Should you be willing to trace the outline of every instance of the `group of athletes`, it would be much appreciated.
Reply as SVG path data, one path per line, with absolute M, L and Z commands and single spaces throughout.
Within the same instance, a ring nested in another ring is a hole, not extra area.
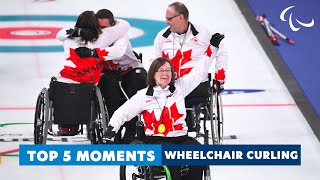
M 129 23 L 120 19 L 115 19 L 111 11 L 103 8 L 96 13 L 92 11 L 85 11 L 79 15 L 74 28 L 64 28 L 57 33 L 57 39 L 63 42 L 65 56 L 66 60 L 57 80 L 66 83 L 93 83 L 99 87 L 105 100 L 109 115 L 111 119 L 103 136 L 105 143 L 122 143 L 127 144 L 133 141 L 136 135 L 136 122 L 140 114 L 144 126 L 143 130 L 145 135 L 142 140 L 146 144 L 199 144 L 198 140 L 188 137 L 187 133 L 193 129 L 191 115 L 187 113 L 186 108 L 201 103 L 207 99 L 209 86 L 208 75 L 210 64 L 215 61 L 215 69 L 213 78 L 214 86 L 219 93 L 224 89 L 225 75 L 227 69 L 228 55 L 223 42 L 224 35 L 213 32 L 202 26 L 192 24 L 189 20 L 189 12 L 186 6 L 179 1 L 168 5 L 165 16 L 167 27 L 160 31 L 154 41 L 154 51 L 148 72 L 143 67 L 141 56 L 133 50 L 129 40 L 128 31 L 130 27 Z M 184 179 L 201 179 L 204 166 L 192 166 Z M 78 130 L 79 126 L 69 125 L 59 126 L 59 134 L 69 134 Z M 173 179 L 181 179 L 180 167 L 169 167 Z M 118 83 L 120 79 L 124 90 L 129 99 L 123 103 L 122 92 Z M 124 135 L 120 134 L 125 127 Z

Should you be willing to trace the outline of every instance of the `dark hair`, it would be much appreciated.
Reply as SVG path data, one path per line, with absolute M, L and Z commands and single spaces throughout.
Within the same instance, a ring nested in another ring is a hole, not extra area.
M 87 44 L 88 42 L 92 42 L 96 41 L 101 33 L 101 32 L 99 29 L 99 25 L 94 12 L 92 11 L 85 11 L 79 15 L 76 23 L 75 27 L 80 28 L 86 29 L 88 33 L 89 31 L 91 35 L 87 36 L 85 35 L 81 36 L 81 40 L 86 42 L 84 43 Z
M 170 8 L 171 6 L 175 8 L 175 9 L 178 14 L 182 14 L 186 20 L 189 20 L 189 12 L 187 8 L 183 3 L 179 2 L 175 2 L 169 5 Z
M 106 9 L 101 9 L 96 13 L 96 17 L 99 19 L 108 19 L 110 23 L 110 24 L 112 27 L 115 23 L 114 15 L 113 14 L 110 10 Z
M 175 76 L 172 64 L 170 60 L 161 57 L 156 59 L 155 59 L 150 66 L 150 67 L 147 74 L 147 85 L 150 86 L 156 86 L 156 83 L 154 77 L 155 73 L 159 70 L 159 68 L 167 62 L 170 64 L 172 76 L 171 81 L 169 84 L 171 86 L 173 86 L 175 81 Z

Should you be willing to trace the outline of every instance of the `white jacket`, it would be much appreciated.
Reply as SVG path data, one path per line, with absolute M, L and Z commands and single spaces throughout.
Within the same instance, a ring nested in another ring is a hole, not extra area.
M 113 51 L 117 51 L 116 48 L 119 47 L 126 47 L 125 51 L 122 51 L 121 54 L 119 52 L 118 58 L 115 58 L 104 62 L 104 69 L 106 70 L 110 70 L 115 71 L 119 68 L 121 68 L 123 72 L 124 72 L 131 69 L 139 67 L 143 67 L 141 60 L 136 57 L 133 52 L 133 51 L 129 38 L 128 34 L 126 34 L 120 38 L 113 43 L 109 48 L 109 52 L 112 53 L 112 49 L 111 51 L 110 48 L 114 48 Z
M 122 20 L 114 26 L 109 28 L 102 29 L 102 33 L 96 41 L 92 43 L 88 42 L 86 45 L 82 42 L 80 37 L 76 37 L 72 39 L 67 37 L 69 36 L 68 32 L 69 28 L 65 28 L 59 31 L 56 36 L 57 40 L 63 41 L 64 53 L 66 60 L 61 71 L 59 72 L 58 81 L 69 83 L 90 83 L 92 79 L 94 84 L 96 84 L 99 82 L 103 67 L 103 61 L 112 59 L 119 58 L 123 55 L 128 46 L 108 47 L 118 39 L 124 36 L 128 31 L 130 27 L 129 23 Z M 91 57 L 81 58 L 76 54 L 75 49 L 79 47 L 87 47 L 92 49 L 95 48 L 99 57 L 100 58 Z
M 108 47 L 113 44 L 119 39 L 125 37 L 125 34 L 126 36 L 130 27 L 129 23 L 123 20 L 119 19 L 117 19 L 116 23 L 114 26 L 107 28 L 102 29 L 102 35 L 101 33 L 99 37 L 94 43 L 88 42 L 88 44 L 86 45 L 82 44 L 80 40 L 80 37 L 76 37 L 72 39 L 68 38 L 69 34 L 66 32 L 71 28 L 64 28 L 59 31 L 56 36 L 56 39 L 63 42 L 64 44 L 64 54 L 66 58 L 70 57 L 70 48 L 87 47 L 92 49 L 95 48 L 99 48 L 101 52 L 102 51 L 110 52 L 105 57 L 104 56 L 105 60 L 110 60 L 122 57 L 126 51 L 127 47 L 127 43 L 125 46 L 122 42 L 120 45 L 120 43 L 116 46 Z
M 143 67 L 142 62 L 134 55 L 133 50 L 131 44 L 129 40 L 128 32 L 130 25 L 125 21 L 120 19 L 116 19 L 116 24 L 110 27 L 102 29 L 102 33 L 99 38 L 95 43 L 90 46 L 93 47 L 98 48 L 102 51 L 108 52 L 108 56 L 104 56 L 105 61 L 103 65 L 106 70 L 112 70 L 116 71 L 119 67 L 124 71 L 134 68 L 139 67 Z M 63 42 L 68 39 L 68 34 L 65 32 L 70 28 L 64 28 L 57 33 L 56 38 Z M 70 52 L 65 47 L 65 56 L 68 57 Z
M 154 41 L 154 52 L 155 58 L 159 57 L 163 57 L 171 60 L 174 67 L 174 69 L 177 74 L 177 78 L 182 77 L 186 74 L 188 74 L 191 70 L 203 56 L 204 53 L 210 42 L 211 36 L 215 33 L 210 33 L 207 29 L 201 26 L 190 24 L 186 33 L 180 35 L 176 33 L 171 32 L 170 28 L 166 28 L 160 31 L 157 35 Z M 224 81 L 225 79 L 225 73 L 227 69 L 228 59 L 228 54 L 223 42 L 221 42 L 217 53 L 215 56 L 215 74 L 214 79 Z
M 175 137 L 187 135 L 188 129 L 185 120 L 186 115 L 185 102 L 184 98 L 194 89 L 200 84 L 200 82 L 207 78 L 207 72 L 213 59 L 205 55 L 201 59 L 197 65 L 192 69 L 190 73 L 176 80 L 174 86 L 168 86 L 163 89 L 158 86 L 152 87 L 148 87 L 139 91 L 129 100 L 116 111 L 115 112 L 110 120 L 109 125 L 114 127 L 113 131 L 118 131 L 122 124 L 141 113 L 145 128 L 145 134 L 148 136 L 158 136 Z M 163 133 L 158 133 L 158 126 L 163 123 L 167 130 Z M 216 53 L 217 49 L 211 46 L 213 52 L 212 56 Z

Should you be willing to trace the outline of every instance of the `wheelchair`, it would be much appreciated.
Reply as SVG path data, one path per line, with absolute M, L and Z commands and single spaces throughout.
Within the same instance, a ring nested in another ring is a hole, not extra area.
M 221 94 L 216 91 L 211 82 L 211 74 L 208 75 L 209 78 L 208 97 L 197 97 L 193 100 L 196 102 L 200 102 L 202 103 L 197 103 L 191 107 L 187 107 L 186 110 L 190 112 L 192 121 L 192 124 L 188 126 L 191 131 L 196 133 L 195 138 L 200 139 L 198 138 L 203 138 L 203 144 L 210 144 L 209 137 L 212 139 L 212 145 L 218 145 L 223 143 L 223 114 L 222 101 Z M 210 134 L 206 123 L 210 121 Z
M 171 180 L 171 176 L 169 168 L 167 166 L 163 165 L 164 166 L 120 166 L 120 180 L 157 180 L 164 179 Z M 189 169 L 188 166 L 182 166 L 181 169 L 181 175 L 183 176 L 187 175 Z M 135 145 L 144 144 L 144 142 L 139 140 L 138 141 L 139 137 L 138 139 L 130 143 L 130 144 Z M 138 122 L 137 125 L 139 125 Z
M 132 89 L 136 89 L 132 87 L 126 87 L 123 86 L 124 76 L 121 75 L 123 69 L 119 68 L 117 70 L 116 78 L 120 92 L 120 98 L 119 100 L 121 105 L 123 105 L 126 101 L 130 99 L 129 95 L 130 96 L 134 95 L 136 93 L 135 91 L 133 95 L 132 93 Z M 138 67 L 131 69 L 129 73 L 135 72 L 136 73 L 135 77 L 136 76 L 135 80 L 141 79 L 140 80 L 139 82 L 136 81 L 137 84 L 139 84 L 139 90 L 146 87 L 147 86 L 146 81 L 147 72 L 146 71 L 143 67 Z M 121 133 L 116 134 L 116 138 L 119 142 L 120 141 L 124 140 L 126 132 L 124 132 L 123 128 L 125 128 L 125 131 L 127 131 L 127 127 L 128 128 L 138 127 L 137 126 L 133 124 L 137 124 L 137 119 L 139 119 L 141 118 L 139 114 L 136 119 L 134 119 L 130 122 L 128 122 L 121 127 L 119 131 Z M 140 61 L 142 64 L 142 53 L 138 53 L 134 51 L 133 52 L 135 55 Z M 145 85 L 142 85 L 141 82 L 142 78 L 143 80 L 143 76 L 144 78 Z M 129 94 L 128 89 L 129 88 L 131 89 L 131 95 Z M 128 144 L 129 142 L 130 141 L 126 142 L 120 142 Z M 136 77 L 139 76 L 139 78 Z M 145 73 L 145 77 L 144 75 Z
M 60 135 L 58 134 L 54 134 L 52 126 L 53 124 L 60 125 L 75 125 L 78 127 L 80 124 L 80 129 L 74 134 L 70 134 L 70 136 L 79 134 L 83 134 L 84 129 L 83 125 L 86 125 L 86 131 L 88 140 L 90 140 L 92 144 L 98 144 L 102 143 L 102 139 L 103 133 L 106 129 L 109 119 L 103 97 L 101 95 L 99 88 L 92 83 L 88 83 L 80 84 L 59 82 L 55 77 L 52 76 L 49 89 L 45 88 L 42 89 L 38 96 L 35 110 L 34 129 L 34 144 L 46 144 L 48 134 L 54 136 Z
M 197 106 L 192 106 L 192 108 L 186 108 L 187 111 L 191 111 L 192 117 L 193 127 L 188 127 L 193 130 L 191 131 L 196 133 L 195 138 L 204 138 L 204 144 L 209 144 L 209 136 L 211 135 L 213 145 L 222 144 L 223 140 L 223 116 L 222 99 L 220 93 L 216 92 L 211 83 L 211 76 L 209 73 L 208 77 L 210 86 L 208 88 L 209 96 L 205 98 L 204 102 L 197 104 Z M 120 180 L 138 180 L 136 179 L 147 180 L 171 179 L 170 171 L 167 166 L 120 166 Z M 139 119 L 137 123 L 137 132 L 138 138 L 130 144 L 143 144 L 143 142 L 139 140 L 139 131 L 143 130 L 143 122 Z M 204 172 L 204 179 L 211 179 L 210 167 L 206 165 Z M 187 165 L 181 167 L 181 176 L 187 175 L 189 169 Z M 211 131 L 210 135 L 207 126 L 207 121 L 210 121 Z
M 166 180 L 171 180 L 171 174 L 169 169 L 166 165 L 160 166 L 128 166 L 124 165 L 126 166 L 120 166 L 120 180 L 159 180 L 161 179 Z M 180 173 L 181 171 L 181 176 L 185 176 L 187 175 L 189 170 L 189 166 L 184 164 L 181 168 Z M 206 166 L 204 170 L 204 179 L 211 179 L 210 167 Z M 139 140 L 135 140 L 130 144 L 135 145 L 143 144 L 145 143 Z

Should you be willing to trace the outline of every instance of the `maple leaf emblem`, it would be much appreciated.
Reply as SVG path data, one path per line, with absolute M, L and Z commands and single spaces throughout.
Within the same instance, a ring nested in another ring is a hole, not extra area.
M 215 73 L 215 79 L 218 80 L 224 80 L 225 78 L 225 71 L 223 68 L 219 70 Z
M 70 48 L 69 50 L 70 52 L 70 56 L 66 59 L 68 60 L 72 60 L 70 61 L 75 60 L 81 59 L 77 54 L 75 51 L 75 49 Z
M 154 116 L 154 111 L 153 111 L 150 113 L 146 110 L 142 112 L 143 117 L 145 124 L 144 130 L 146 131 L 146 129 L 149 129 L 153 131 L 154 130 L 154 126 L 153 128 L 152 123 L 156 121 L 155 114 Z
M 193 59 L 191 59 L 192 49 L 189 50 L 182 53 L 180 49 L 179 49 L 175 55 L 172 59 L 170 59 L 174 70 L 178 75 L 180 77 L 184 76 L 184 75 L 189 73 L 190 72 L 192 68 L 187 68 L 181 69 L 181 65 L 182 66 Z M 163 51 L 162 56 L 164 58 L 169 59 L 169 57 L 168 52 L 166 55 Z
M 76 52 L 75 49 L 71 48 L 69 48 L 70 56 L 66 59 L 69 60 L 70 60 L 75 63 L 78 60 L 91 59 L 95 59 L 96 62 L 98 60 L 94 57 L 92 57 L 80 58 Z M 102 51 L 97 48 L 96 47 L 96 51 L 98 55 L 98 59 L 100 60 L 104 60 L 106 59 L 102 56 L 106 56 L 110 53 L 108 51 L 102 50 Z
M 101 50 L 98 48 L 96 48 L 96 51 L 99 57 L 99 59 L 103 59 L 104 60 L 103 56 L 106 56 L 104 57 L 108 56 L 109 52 L 105 50 L 106 49 Z
M 168 107 L 164 107 L 160 116 L 160 118 L 161 119 L 157 120 L 154 114 L 154 110 L 150 113 L 147 111 L 143 111 L 142 113 L 145 124 L 145 132 L 148 128 L 149 129 L 155 133 L 153 134 L 159 134 L 158 129 L 161 123 L 162 125 L 162 120 L 165 127 L 165 132 L 163 133 L 165 137 L 170 131 L 177 130 L 181 130 L 183 129 L 182 124 L 180 124 L 173 126 L 175 122 L 183 116 L 184 115 L 179 113 L 175 102 L 170 108 L 170 111 Z
M 70 55 L 66 60 L 72 61 L 75 66 L 76 67 L 73 67 L 65 66 L 63 70 L 60 71 L 61 76 L 66 77 L 79 82 L 84 82 L 88 83 L 91 81 L 91 77 L 93 77 L 93 83 L 95 84 L 99 81 L 102 70 L 102 63 L 104 59 L 101 55 L 101 57 L 100 61 L 93 57 L 80 58 L 76 52 L 75 53 L 75 49 L 69 48 Z M 101 52 L 98 49 L 97 52 Z

